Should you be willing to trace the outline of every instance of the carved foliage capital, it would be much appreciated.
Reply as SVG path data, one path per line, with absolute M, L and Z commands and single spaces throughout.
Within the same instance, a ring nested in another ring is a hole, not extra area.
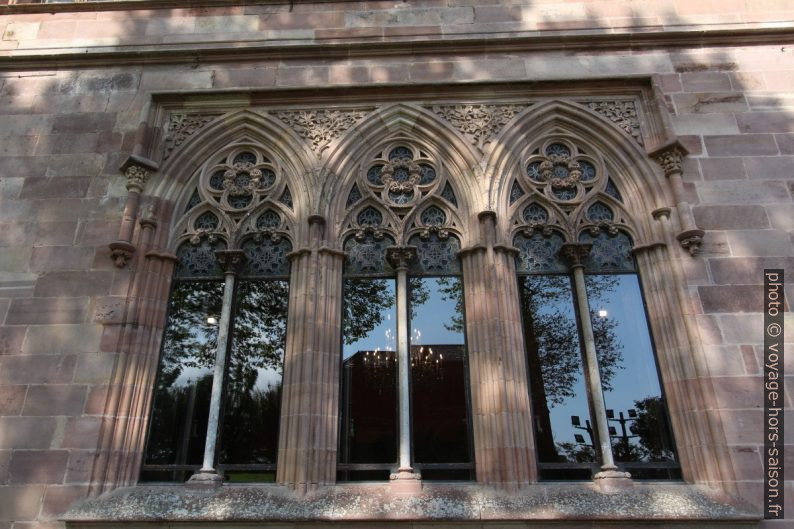
M 223 250 L 214 252 L 221 268 L 226 273 L 230 273 L 237 274 L 245 263 L 247 258 L 245 254 L 242 250 Z
M 394 269 L 399 270 L 406 270 L 410 265 L 412 261 L 416 258 L 417 252 L 416 247 L 410 246 L 392 246 L 387 248 L 386 257 Z
M 560 254 L 567 263 L 570 268 L 583 267 L 592 247 L 592 244 L 586 243 L 567 243 L 562 245 L 560 250 Z
M 655 154 L 655 159 L 659 165 L 663 168 L 666 177 L 668 177 L 676 173 L 680 174 L 682 171 L 682 164 L 684 156 L 687 154 L 682 148 L 676 145 L 674 145 L 664 150 L 660 151 Z
M 127 179 L 126 187 L 129 192 L 133 192 L 142 193 L 151 172 L 145 167 L 137 165 L 129 165 L 124 172 Z

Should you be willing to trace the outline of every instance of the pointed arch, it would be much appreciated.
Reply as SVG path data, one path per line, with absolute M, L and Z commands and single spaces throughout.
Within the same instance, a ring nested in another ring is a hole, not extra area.
M 285 182 L 293 203 L 293 211 L 290 220 L 306 217 L 313 210 L 312 189 L 318 187 L 315 178 L 316 156 L 306 144 L 291 130 L 278 120 L 246 109 L 221 116 L 190 138 L 163 165 L 160 171 L 161 177 L 151 194 L 162 200 L 178 204 L 187 203 L 198 183 L 203 167 L 212 161 L 216 154 L 235 148 L 253 147 L 267 154 L 282 170 L 281 176 Z M 305 229 L 299 222 L 294 224 L 296 240 L 301 240 L 306 234 L 297 231 Z M 173 233 L 170 238 L 173 243 Z M 278 200 L 278 196 L 271 198 Z
M 460 134 L 428 110 L 412 104 L 399 103 L 378 109 L 345 133 L 328 154 L 322 173 L 335 176 L 326 178 L 318 201 L 319 211 L 328 219 L 331 230 L 330 236 L 335 240 L 341 235 L 342 221 L 345 217 L 346 201 L 350 191 L 374 153 L 389 142 L 401 138 L 429 152 L 442 163 L 445 169 L 444 180 L 439 182 L 438 191 L 440 195 L 446 182 L 450 182 L 456 194 L 457 207 L 460 217 L 468 224 L 473 223 L 474 215 L 485 207 L 486 187 L 483 182 L 479 156 Z
M 489 203 L 496 211 L 505 211 L 509 203 L 512 184 L 526 169 L 523 165 L 529 155 L 529 146 L 545 138 L 555 136 L 581 143 L 597 152 L 603 159 L 609 171 L 609 175 L 620 190 L 624 201 L 633 205 L 635 209 L 634 216 L 638 238 L 635 242 L 639 244 L 652 239 L 651 218 L 650 212 L 658 208 L 672 203 L 672 198 L 659 168 L 632 139 L 601 116 L 583 106 L 569 101 L 553 100 L 532 107 L 517 117 L 493 142 L 493 147 L 485 165 L 487 174 L 493 175 L 488 193 Z

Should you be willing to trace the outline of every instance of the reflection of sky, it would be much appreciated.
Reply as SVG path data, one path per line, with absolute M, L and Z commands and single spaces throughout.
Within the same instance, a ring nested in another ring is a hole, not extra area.
M 611 276 L 617 283 L 607 296 L 591 300 L 591 311 L 596 313 L 596 319 L 600 310 L 606 310 L 608 319 L 618 322 L 615 328 L 616 339 L 622 346 L 622 369 L 616 370 L 611 382 L 612 390 L 605 393 L 605 401 L 607 409 L 613 409 L 617 418 L 620 411 L 625 412 L 635 406 L 635 401 L 651 396 L 658 397 L 661 393 L 658 376 L 637 276 L 633 275 Z M 610 421 L 610 425 L 615 426 L 620 434 L 620 423 Z
M 555 443 L 566 442 L 576 443 L 574 434 L 582 434 L 589 445 L 590 439 L 586 431 L 575 429 L 571 423 L 571 416 L 578 415 L 584 428 L 589 415 L 586 390 L 582 368 L 582 361 L 579 361 L 575 376 L 575 380 L 570 389 L 574 396 L 566 398 L 559 404 L 553 404 L 549 401 L 550 420 Z M 557 297 L 553 297 L 545 304 L 538 305 L 537 312 L 541 315 L 555 315 L 564 317 L 571 334 L 577 335 L 577 326 L 574 316 L 573 296 L 567 283 Z M 578 349 L 569 353 L 581 358 L 580 353 Z M 574 343 L 578 343 L 578 336 Z
M 347 359 L 360 351 L 396 351 L 396 337 L 397 333 L 396 312 L 395 279 L 377 279 L 381 282 L 386 285 L 386 294 L 383 298 L 392 300 L 392 304 L 386 308 L 382 308 L 380 314 L 381 314 L 380 323 L 365 336 L 351 344 L 343 344 L 343 359 Z
M 445 296 L 440 290 L 459 285 L 460 280 L 456 278 L 447 278 L 443 280 L 436 278 L 418 278 L 413 281 L 420 281 L 429 294 L 427 301 L 421 305 L 413 304 L 414 318 L 410 323 L 410 340 L 413 345 L 465 344 L 463 333 L 449 330 L 444 325 L 452 326 L 453 319 L 457 315 L 456 302 L 450 295 Z M 450 287 L 444 287 L 440 282 L 445 281 Z
M 605 404 L 608 409 L 613 409 L 617 418 L 622 410 L 627 417 L 627 409 L 635 408 L 635 401 L 650 396 L 660 396 L 661 392 L 641 295 L 636 275 L 610 276 L 615 284 L 598 298 L 589 298 L 591 311 L 599 318 L 599 311 L 606 311 L 606 318 L 618 323 L 614 329 L 616 345 L 622 346 L 622 360 L 611 379 L 612 390 L 605 393 Z M 589 445 L 590 439 L 587 433 L 572 426 L 570 416 L 579 415 L 582 427 L 589 416 L 587 405 L 583 373 L 580 368 L 573 390 L 575 397 L 566 399 L 563 403 L 550 409 L 555 442 L 574 442 L 573 434 L 582 434 Z M 538 309 L 541 314 L 547 314 L 559 309 L 571 318 L 570 324 L 571 332 L 576 332 L 571 299 L 549 304 Z M 614 426 L 619 434 L 621 430 L 618 422 L 609 421 L 610 426 Z M 588 287 L 592 291 L 592 279 L 587 277 Z M 633 422 L 627 423 L 627 430 Z M 632 442 L 638 441 L 635 437 Z

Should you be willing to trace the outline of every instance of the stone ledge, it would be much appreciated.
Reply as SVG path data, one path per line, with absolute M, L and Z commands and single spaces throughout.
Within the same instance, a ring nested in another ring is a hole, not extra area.
M 71 528 L 106 526 L 123 522 L 125 527 L 149 526 L 153 523 L 210 524 L 216 527 L 218 522 L 366 522 L 469 522 L 566 522 L 564 527 L 572 527 L 571 522 L 589 527 L 600 522 L 630 522 L 631 527 L 641 527 L 640 521 L 659 528 L 659 522 L 671 522 L 674 526 L 708 522 L 707 526 L 756 527 L 760 518 L 750 507 L 702 487 L 684 484 L 640 483 L 620 494 L 609 495 L 600 493 L 593 484 L 538 484 L 529 486 L 515 495 L 472 484 L 425 484 L 420 495 L 412 498 L 394 498 L 385 484 L 340 485 L 326 488 L 302 497 L 276 485 L 238 486 L 226 485 L 211 491 L 199 491 L 180 485 L 143 486 L 123 488 L 77 503 L 61 518 Z

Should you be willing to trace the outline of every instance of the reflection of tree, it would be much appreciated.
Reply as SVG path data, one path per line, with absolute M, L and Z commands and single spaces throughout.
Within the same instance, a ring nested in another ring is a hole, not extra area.
M 444 327 L 449 331 L 459 333 L 464 333 L 464 307 L 463 284 L 459 278 L 455 277 L 441 277 L 437 278 L 438 290 L 442 295 L 442 300 L 453 300 L 455 303 L 455 309 L 449 323 L 443 323 Z
M 631 427 L 631 432 L 639 437 L 639 442 L 643 449 L 642 459 L 650 461 L 675 461 L 675 454 L 667 416 L 667 412 L 662 396 L 649 396 L 643 399 L 634 401 L 638 416 Z
M 596 460 L 596 455 L 593 446 L 589 444 L 581 444 L 569 442 L 562 442 L 557 444 L 557 449 L 562 462 L 588 463 Z
M 351 278 L 344 281 L 343 294 L 344 301 L 343 308 L 343 339 L 345 344 L 350 345 L 365 337 L 382 322 L 385 310 L 394 306 L 395 301 L 393 290 L 388 287 L 391 280 L 368 278 Z
M 538 449 L 544 461 L 575 461 L 583 457 L 587 457 L 588 453 L 574 454 L 582 447 L 555 445 L 551 429 L 550 408 L 562 404 L 568 399 L 576 396 L 575 387 L 582 374 L 582 359 L 569 277 L 560 275 L 541 275 L 521 277 L 521 300 L 524 317 L 525 337 L 529 360 L 529 375 L 538 432 Z M 621 369 L 622 347 L 615 333 L 617 322 L 604 318 L 598 318 L 591 314 L 591 318 L 603 387 L 608 390 L 617 369 Z M 588 286 L 590 296 L 602 295 L 615 289 L 616 281 L 612 276 L 591 276 Z
M 172 294 L 152 423 L 147 461 L 162 463 L 198 463 L 193 453 L 203 447 L 212 377 L 207 371 L 214 369 L 218 328 L 222 302 L 223 282 L 180 281 L 175 286 Z M 265 369 L 280 378 L 284 354 L 288 300 L 288 282 L 272 280 L 240 280 L 237 285 L 231 334 L 231 353 L 228 358 L 225 386 L 225 406 L 224 433 L 230 432 L 222 442 L 224 450 L 245 455 L 241 462 L 265 462 L 269 457 L 275 462 L 275 437 L 277 433 L 280 402 L 280 382 L 261 388 L 260 373 Z M 182 374 L 192 374 L 194 369 L 196 373 L 192 380 L 178 380 Z

